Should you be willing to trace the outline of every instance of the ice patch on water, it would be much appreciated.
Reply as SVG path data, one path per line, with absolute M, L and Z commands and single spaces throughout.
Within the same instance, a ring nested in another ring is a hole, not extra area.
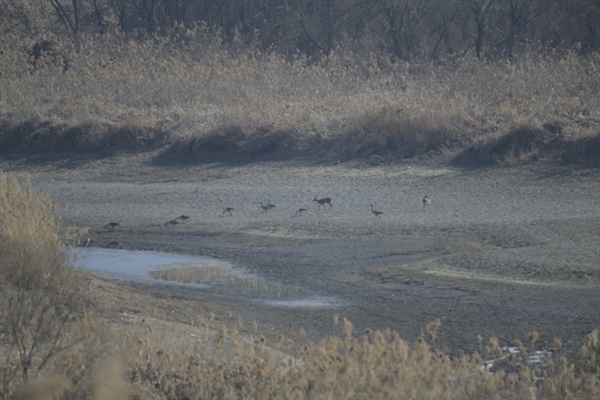
M 223 297 L 234 298 L 274 307 L 299 308 L 315 309 L 320 308 L 335 308 L 341 305 L 338 299 L 311 294 L 300 288 L 276 282 L 269 282 L 255 275 L 249 274 L 225 261 L 209 257 L 184 255 L 146 251 L 135 251 L 115 249 L 85 248 L 78 250 L 75 263 L 85 270 L 110 277 L 141 283 L 173 287 L 183 290 L 197 290 L 203 293 Z M 156 279 L 158 275 L 167 277 L 174 276 L 178 280 Z M 186 276 L 190 275 L 190 270 L 194 280 L 187 281 Z

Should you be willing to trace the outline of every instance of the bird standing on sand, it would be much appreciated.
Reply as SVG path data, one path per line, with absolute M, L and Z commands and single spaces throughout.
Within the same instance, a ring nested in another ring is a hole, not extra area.
M 423 201 L 423 211 L 425 212 L 428 207 L 430 206 L 431 202 L 431 201 L 427 195 L 426 194 L 423 198 L 422 203 Z
M 383 212 L 379 211 L 373 209 L 373 204 L 370 204 L 372 214 L 376 216 L 376 217 L 380 217 L 383 213 L 384 214 Z
M 110 222 L 104 226 L 104 229 L 106 229 L 111 232 L 114 231 L 115 227 L 119 226 L 120 224 L 116 222 Z

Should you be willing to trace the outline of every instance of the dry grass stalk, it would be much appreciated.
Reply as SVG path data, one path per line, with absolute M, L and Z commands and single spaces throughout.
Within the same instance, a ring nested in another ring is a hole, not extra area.
M 491 162 L 509 163 L 554 155 L 571 161 L 592 160 L 599 150 L 590 143 L 596 143 L 600 118 L 600 79 L 597 72 L 600 54 L 541 54 L 533 48 L 509 62 L 491 62 L 465 57 L 443 67 L 415 59 L 412 65 L 391 61 L 386 54 L 373 53 L 366 59 L 340 49 L 323 61 L 289 57 L 252 47 L 233 50 L 212 34 L 197 28 L 182 42 L 172 37 L 135 41 L 118 34 L 78 38 L 79 52 L 75 52 L 72 45 L 48 33 L 46 39 L 55 43 L 55 49 L 69 59 L 70 68 L 65 72 L 51 59 L 41 58 L 34 70 L 27 53 L 36 40 L 27 35 L 5 34 L 0 82 L 4 95 L 0 100 L 0 119 L 5 127 L 0 139 L 5 152 L 15 148 L 22 151 L 71 150 L 92 152 L 149 149 L 171 142 L 170 154 L 195 156 L 220 151 L 242 154 L 295 153 L 326 156 L 367 157 L 374 155 L 408 157 L 430 152 L 451 154 L 472 145 L 476 147 L 463 158 L 484 157 Z M 492 145 L 518 128 L 541 133 L 531 144 L 535 148 L 508 154 L 481 154 L 483 144 Z

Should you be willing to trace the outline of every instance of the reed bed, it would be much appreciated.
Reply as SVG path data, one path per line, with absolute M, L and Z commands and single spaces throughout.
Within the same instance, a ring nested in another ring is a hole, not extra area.
M 301 298 L 301 292 L 297 287 L 288 286 L 275 282 L 268 282 L 256 276 L 231 269 L 232 268 L 207 266 L 197 267 L 182 267 L 172 268 L 150 271 L 152 278 L 183 283 L 191 283 L 207 285 L 209 290 L 218 294 L 236 297 L 271 298 L 279 299 L 286 298 Z
M 586 154 L 590 142 L 597 145 L 600 120 L 600 76 L 598 69 L 600 54 L 594 53 L 582 56 L 571 51 L 544 53 L 534 47 L 509 61 L 489 61 L 466 57 L 438 62 L 420 59 L 408 64 L 364 47 L 341 47 L 319 60 L 301 55 L 283 55 L 240 40 L 226 41 L 205 26 L 198 25 L 158 37 L 114 33 L 103 35 L 80 35 L 75 43 L 48 33 L 37 38 L 23 38 L 14 33 L 1 36 L 0 44 L 4 52 L 0 73 L 0 128 L 1 153 L 60 151 L 98 152 L 135 151 L 160 148 L 162 157 L 201 159 L 208 154 L 245 155 L 285 154 L 324 158 L 362 158 L 376 156 L 397 159 L 425 155 L 462 155 L 463 162 L 473 155 L 492 162 L 543 158 L 562 159 L 573 162 L 594 160 L 596 150 Z M 539 140 L 506 155 L 493 149 L 496 143 L 519 129 L 540 132 Z M 30 50 L 41 37 L 52 43 L 51 49 L 36 60 Z

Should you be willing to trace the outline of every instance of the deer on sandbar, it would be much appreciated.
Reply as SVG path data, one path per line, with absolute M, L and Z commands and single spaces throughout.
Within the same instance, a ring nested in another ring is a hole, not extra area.
M 319 204 L 319 208 L 324 207 L 325 204 L 328 204 L 330 209 L 332 206 L 332 200 L 330 197 L 326 197 L 321 199 L 319 199 L 315 196 L 313 200 Z

